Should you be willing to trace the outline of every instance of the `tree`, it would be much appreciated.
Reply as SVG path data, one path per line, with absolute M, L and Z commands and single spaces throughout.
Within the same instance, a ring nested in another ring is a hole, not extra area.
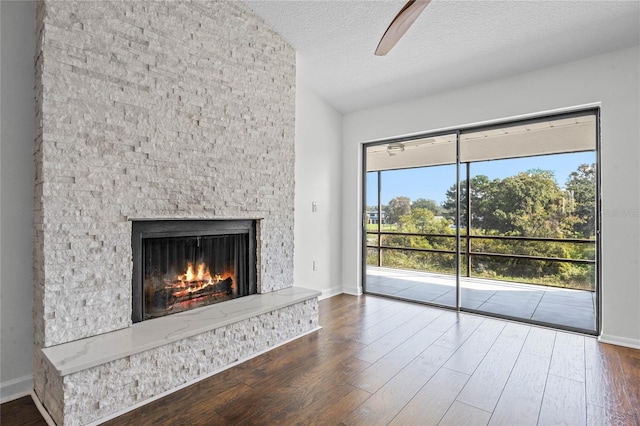
M 478 175 L 471 178 L 469 182 L 471 198 L 471 218 L 472 226 L 483 229 L 487 227 L 484 223 L 484 219 L 490 215 L 493 209 L 491 203 L 492 199 L 491 195 L 500 181 L 497 179 L 490 181 L 488 177 L 484 175 Z M 456 186 L 452 185 L 446 193 L 446 201 L 442 204 L 446 217 L 455 223 L 456 209 Z M 466 189 L 467 183 L 464 179 L 460 184 L 461 193 L 460 206 L 461 226 L 466 228 L 467 224 L 466 199 Z
M 581 164 L 577 170 L 571 173 L 565 185 L 566 190 L 570 195 L 572 202 L 570 206 L 573 214 L 577 219 L 575 224 L 573 224 L 573 231 L 578 235 L 585 238 L 589 238 L 595 236 L 595 218 L 596 190 L 596 169 L 595 164 Z
M 568 225 L 572 223 L 570 216 L 563 208 L 566 204 L 565 195 L 555 181 L 553 172 L 539 169 L 532 169 L 507 178 L 490 180 L 487 176 L 481 175 L 472 177 L 469 182 L 470 193 L 471 227 L 481 233 L 487 234 L 558 237 L 562 236 Z M 447 200 L 442 205 L 449 212 L 448 217 L 455 221 L 455 203 L 456 189 L 454 184 L 447 192 Z M 460 187 L 462 196 L 460 201 L 461 215 L 461 226 L 466 226 L 466 181 L 462 181 Z
M 503 179 L 490 179 L 482 174 L 469 179 L 469 193 L 471 220 L 469 232 L 477 236 L 512 236 L 558 238 L 579 237 L 590 237 L 594 236 L 595 210 L 595 164 L 582 165 L 570 175 L 564 189 L 559 186 L 552 171 L 540 169 L 531 169 Z M 524 257 L 500 258 L 476 255 L 471 274 L 490 277 L 522 277 L 526 280 L 539 280 L 564 286 L 584 288 L 592 288 L 594 276 L 593 266 L 547 261 L 530 260 L 527 256 L 549 258 L 594 259 L 595 245 L 535 240 L 479 238 L 473 240 L 472 249 L 475 253 L 495 253 L 519 255 Z M 444 250 L 455 250 L 455 240 L 444 236 L 455 232 L 450 226 L 456 215 L 456 186 L 452 185 L 446 194 L 446 200 L 442 205 L 448 220 L 434 217 L 432 200 L 417 200 L 412 204 L 410 213 L 400 217 L 397 230 L 411 234 L 436 234 L 441 236 L 395 235 L 387 237 L 387 244 L 392 246 Z M 409 268 L 445 271 L 451 271 L 454 264 L 448 261 L 451 257 L 431 252 L 413 251 L 395 251 L 397 264 Z M 466 208 L 467 182 L 463 180 L 460 184 L 461 226 L 467 226 Z
M 409 198 L 404 196 L 400 196 L 394 198 L 390 200 L 388 205 L 384 207 L 385 219 L 386 223 L 395 224 L 399 223 L 401 216 L 409 214 L 411 211 L 411 202 Z
M 443 211 L 442 207 L 438 205 L 438 204 L 435 200 L 429 199 L 420 198 L 416 200 L 411 204 L 411 210 L 418 209 L 426 209 L 430 211 L 435 215 L 442 215 Z
M 409 214 L 401 216 L 400 221 L 401 230 L 404 232 L 415 233 L 444 233 L 449 222 L 442 218 L 436 218 L 434 214 L 431 210 L 424 208 L 412 208 Z
M 488 228 L 498 230 L 498 234 L 547 237 L 562 237 L 564 232 L 563 226 L 565 213 L 563 212 L 564 194 L 555 181 L 553 173 L 549 171 L 535 169 L 508 177 L 499 182 L 496 189 L 492 195 L 491 205 L 494 210 L 485 221 Z

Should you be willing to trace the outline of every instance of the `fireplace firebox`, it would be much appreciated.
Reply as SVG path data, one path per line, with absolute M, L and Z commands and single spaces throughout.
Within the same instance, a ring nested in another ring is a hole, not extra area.
M 256 264 L 256 223 L 251 220 L 150 220 L 132 222 L 132 246 L 133 264 L 132 287 L 132 319 L 134 323 L 188 310 L 257 293 Z

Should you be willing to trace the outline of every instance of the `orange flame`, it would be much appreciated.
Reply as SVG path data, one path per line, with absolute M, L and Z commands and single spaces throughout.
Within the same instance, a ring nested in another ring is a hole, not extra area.
M 172 287 L 180 290 L 172 294 L 177 297 L 181 297 L 190 293 L 194 293 L 210 286 L 220 283 L 230 275 L 225 272 L 225 277 L 219 274 L 212 275 L 205 263 L 200 263 L 195 266 L 189 262 L 184 273 L 176 276 L 176 279 L 172 281 L 166 280 L 165 283 Z
M 187 287 L 191 287 L 195 284 L 203 284 L 203 286 L 210 285 L 220 280 L 221 278 L 219 274 L 212 276 L 208 268 L 205 263 L 199 263 L 195 269 L 193 264 L 189 262 L 183 275 L 178 275 L 177 278 L 181 285 Z
M 194 273 L 194 268 L 192 263 L 188 263 L 187 269 L 184 274 L 178 276 L 177 279 L 183 283 L 190 283 L 196 281 L 200 282 L 205 281 L 210 285 L 215 277 L 218 280 L 219 275 L 212 277 L 208 268 L 205 263 L 201 263 L 197 265 L 197 272 Z

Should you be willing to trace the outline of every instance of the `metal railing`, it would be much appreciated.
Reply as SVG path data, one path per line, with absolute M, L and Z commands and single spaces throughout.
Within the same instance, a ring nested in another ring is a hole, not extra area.
M 520 259 L 539 261 L 543 261 L 564 262 L 578 264 L 594 264 L 597 262 L 593 259 L 579 259 L 545 256 L 535 256 L 519 254 L 513 254 L 490 252 L 476 252 L 472 251 L 472 240 L 505 240 L 521 242 L 549 242 L 583 244 L 595 244 L 596 239 L 558 238 L 534 237 L 506 236 L 491 236 L 471 235 L 465 234 L 460 236 L 460 239 L 466 241 L 465 250 L 459 253 L 465 257 L 466 263 L 466 276 L 471 277 L 471 260 L 473 256 Z M 376 249 L 378 252 L 378 266 L 382 266 L 382 250 L 398 250 L 418 252 L 426 252 L 456 255 L 456 250 L 439 249 L 415 247 L 391 246 L 382 244 L 382 236 L 385 235 L 405 237 L 448 238 L 456 239 L 456 235 L 446 234 L 410 233 L 391 231 L 371 231 L 367 230 L 365 234 L 376 236 L 377 245 L 366 244 L 367 249 Z

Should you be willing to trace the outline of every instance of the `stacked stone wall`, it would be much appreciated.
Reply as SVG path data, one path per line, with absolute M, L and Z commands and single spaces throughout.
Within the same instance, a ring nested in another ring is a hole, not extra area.
M 131 220 L 139 218 L 261 219 L 258 231 L 258 291 L 263 293 L 293 286 L 294 131 L 295 127 L 295 51 L 239 1 L 69 1 L 47 0 L 38 3 L 36 60 L 36 162 L 34 233 L 34 317 L 35 331 L 34 384 L 40 400 L 47 400 L 45 385 L 48 367 L 38 349 L 125 328 L 131 326 Z
M 240 2 L 218 1 L 119 1 L 52 1 L 41 2 L 38 14 L 39 39 L 37 56 L 38 134 L 36 144 L 36 282 L 37 342 L 45 347 L 130 326 L 131 218 L 262 218 L 259 235 L 261 293 L 292 286 L 293 265 L 294 126 L 295 112 L 295 52 Z

